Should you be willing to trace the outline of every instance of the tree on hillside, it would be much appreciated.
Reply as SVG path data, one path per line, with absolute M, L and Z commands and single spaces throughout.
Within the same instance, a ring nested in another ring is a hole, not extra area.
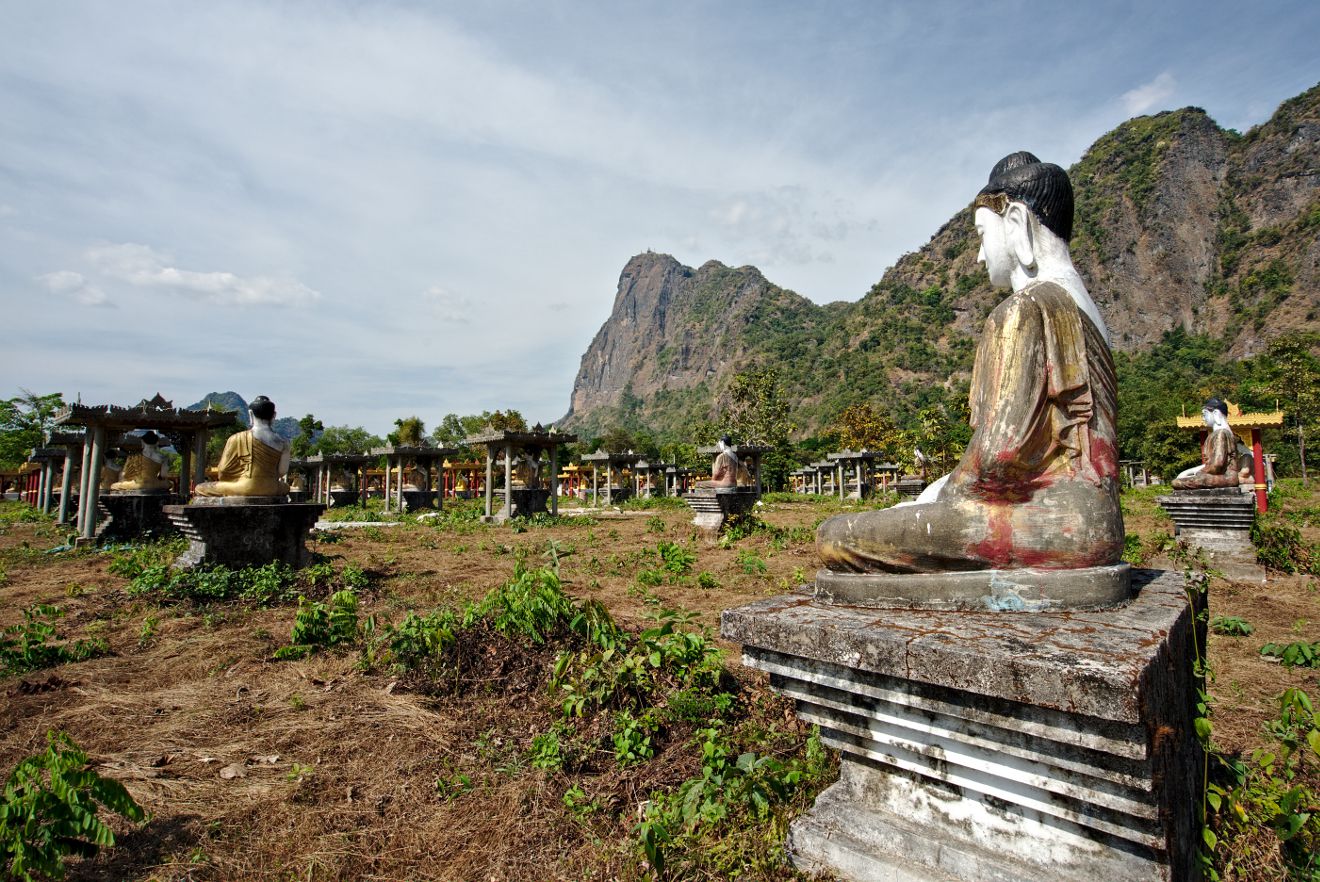
M 21 389 L 21 395 L 0 402 L 0 467 L 15 469 L 27 459 L 32 449 L 44 443 L 46 433 L 52 428 L 54 415 L 65 405 L 61 393 L 38 395 L 27 389 Z
M 1306 461 L 1306 437 L 1308 428 L 1314 428 L 1320 421 L 1320 334 L 1312 332 L 1295 332 L 1277 338 L 1267 348 L 1261 360 L 1266 391 L 1278 397 L 1286 419 L 1295 430 L 1303 485 L 1308 485 Z
M 426 436 L 424 422 L 416 415 L 397 419 L 393 422 L 397 431 L 387 434 L 387 441 L 392 445 L 412 447 L 421 446 Z

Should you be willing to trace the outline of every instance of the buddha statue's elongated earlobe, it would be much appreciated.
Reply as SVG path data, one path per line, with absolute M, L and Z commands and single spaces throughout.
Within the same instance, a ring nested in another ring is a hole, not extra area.
M 1033 270 L 1036 264 L 1035 248 L 1032 235 L 1030 211 L 1022 202 L 1010 202 L 1004 215 L 1007 244 L 1019 264 L 1029 270 Z

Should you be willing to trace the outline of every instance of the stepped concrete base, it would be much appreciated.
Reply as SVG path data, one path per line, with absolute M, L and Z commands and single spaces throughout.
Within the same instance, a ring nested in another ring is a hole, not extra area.
M 903 498 L 917 498 L 927 486 L 927 482 L 919 478 L 910 478 L 906 477 L 899 480 L 893 485 L 893 489 Z
M 1201 551 L 1207 563 L 1230 578 L 1248 581 L 1265 581 L 1265 571 L 1256 561 L 1256 550 L 1250 536 L 1256 513 L 1255 495 L 1238 487 L 1192 490 L 1175 490 L 1170 495 L 1157 497 L 1157 501 L 1175 523 L 1175 535 Z
M 308 534 L 326 508 L 323 504 L 285 502 L 283 497 L 233 497 L 211 498 L 198 497 L 189 505 L 167 505 L 164 510 L 170 519 L 190 540 L 189 548 L 175 560 L 175 567 L 186 568 L 204 564 L 238 568 L 264 565 L 276 560 L 298 569 L 306 565 L 311 557 L 305 545 Z
M 693 524 L 706 534 L 712 536 L 717 535 L 731 518 L 748 513 L 753 509 L 758 497 L 754 488 L 734 488 L 730 489 L 699 489 L 684 495 L 683 499 L 694 513 Z
M 538 513 L 548 513 L 549 489 L 531 489 L 514 487 L 511 496 L 511 506 L 508 500 L 493 516 L 481 518 L 485 523 L 503 523 L 513 517 L 529 517 Z M 503 489 L 494 491 L 496 496 L 505 496 Z
M 165 514 L 164 506 L 178 503 L 182 500 L 175 494 L 158 492 L 152 493 L 127 491 L 102 493 L 98 502 L 108 517 L 96 529 L 96 542 L 129 542 L 151 537 L 163 537 L 177 535 L 178 529 Z
M 1129 601 L 1131 592 L 1131 568 L 1127 563 L 1117 565 L 1067 570 L 1019 569 L 929 574 L 882 574 L 837 572 L 826 569 L 818 571 L 815 584 L 815 598 L 821 602 L 875 608 L 1012 611 L 1035 611 L 1111 607 Z
M 808 871 L 827 870 L 854 882 L 1039 882 L 1189 882 L 1196 878 L 1193 858 L 1202 756 L 1192 725 L 1198 681 L 1193 672 L 1194 620 L 1180 574 L 1140 570 L 1133 572 L 1134 598 L 1123 607 L 1101 611 L 999 612 L 870 609 L 820 604 L 806 590 L 729 610 L 723 614 L 722 635 L 743 644 L 745 664 L 769 672 L 772 686 L 795 700 L 800 718 L 820 727 L 823 740 L 841 752 L 841 777 L 791 829 L 788 844 L 793 863 Z
M 436 493 L 419 490 L 404 489 L 402 493 L 404 510 L 409 512 L 419 510 L 436 508 Z

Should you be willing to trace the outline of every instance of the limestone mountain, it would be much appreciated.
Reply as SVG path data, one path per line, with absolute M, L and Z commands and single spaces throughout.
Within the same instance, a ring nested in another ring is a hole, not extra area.
M 229 411 L 237 413 L 241 426 L 249 427 L 248 402 L 234 390 L 221 393 L 217 392 L 208 393 L 198 402 L 189 406 L 188 410 L 203 410 L 209 406 L 213 409 Z M 299 432 L 298 419 L 290 416 L 282 417 L 277 416 L 272 422 L 272 427 L 276 433 L 285 438 L 291 439 L 297 436 Z
M 976 261 L 977 241 L 969 208 L 959 212 L 920 249 L 901 258 L 860 301 L 818 305 L 765 279 L 754 267 L 729 268 L 713 260 L 694 270 L 666 255 L 647 252 L 630 259 L 621 274 L 611 314 L 583 355 L 564 425 L 587 435 L 621 423 L 675 435 L 694 420 L 712 417 L 716 400 L 734 374 L 753 365 L 778 367 L 801 431 L 809 435 L 830 424 L 846 405 L 867 400 L 902 422 L 937 402 L 956 409 L 964 395 L 979 325 L 1000 297 Z M 1073 257 L 1112 333 L 1115 348 L 1133 352 L 1147 350 L 1172 328 L 1223 335 L 1236 357 L 1255 355 L 1271 338 L 1292 330 L 1320 328 L 1320 92 L 1320 85 L 1282 104 L 1271 119 L 1245 134 L 1222 129 L 1198 107 L 1134 118 L 1100 138 L 1069 171 L 1077 196 Z

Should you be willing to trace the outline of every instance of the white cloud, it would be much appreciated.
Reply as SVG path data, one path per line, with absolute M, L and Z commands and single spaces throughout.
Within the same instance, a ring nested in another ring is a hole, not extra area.
M 468 298 L 460 295 L 440 285 L 434 285 L 422 292 L 423 299 L 431 305 L 436 316 L 443 321 L 459 324 L 471 324 L 475 304 Z
M 101 307 L 115 307 L 103 290 L 89 281 L 80 273 L 68 270 L 61 270 L 40 275 L 38 279 L 53 293 L 64 296 L 71 297 L 74 301 L 83 305 Z
M 1177 90 L 1177 82 L 1170 72 L 1166 71 L 1161 73 L 1149 82 L 1122 94 L 1121 100 L 1127 113 L 1133 116 L 1144 114 L 1152 110 L 1168 110 L 1167 104 Z
M 98 271 L 108 277 L 141 288 L 160 288 L 224 305 L 268 305 L 285 306 L 302 304 L 320 298 L 320 293 L 293 279 L 259 276 L 243 277 L 224 271 L 199 272 L 170 266 L 171 258 L 144 245 L 125 243 L 91 248 L 84 255 Z

